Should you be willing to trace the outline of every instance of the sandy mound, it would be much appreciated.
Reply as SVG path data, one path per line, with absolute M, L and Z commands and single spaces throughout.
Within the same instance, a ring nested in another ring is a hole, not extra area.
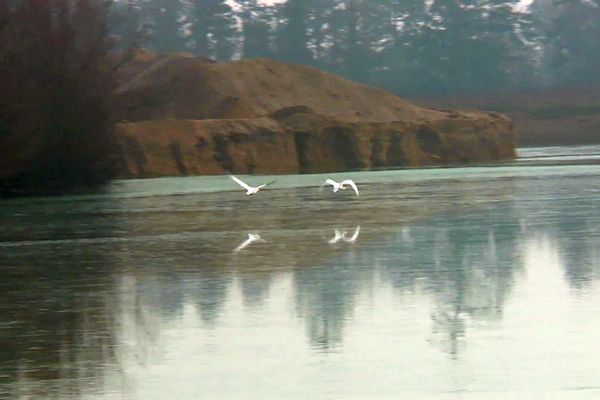
M 222 64 L 184 54 L 156 55 L 143 52 L 122 68 L 120 85 L 117 91 L 114 112 L 120 123 L 117 127 L 121 148 L 121 177 L 210 174 L 231 172 L 248 173 L 311 173 L 333 171 L 487 161 L 514 157 L 514 133 L 510 119 L 496 113 L 421 108 L 385 91 L 349 81 L 313 68 L 263 59 L 247 60 Z
M 385 91 L 349 81 L 337 76 L 309 67 L 283 63 L 265 59 L 244 60 L 225 64 L 209 62 L 205 59 L 179 53 L 166 56 L 152 56 L 144 53 L 143 61 L 137 60 L 124 66 L 122 74 L 128 76 L 117 90 L 116 114 L 123 120 L 137 121 L 167 118 L 188 119 L 216 119 L 249 118 L 266 116 L 282 108 L 296 106 L 306 106 L 319 114 L 335 116 L 348 121 L 379 121 L 412 120 L 436 118 L 438 112 L 416 106 Z

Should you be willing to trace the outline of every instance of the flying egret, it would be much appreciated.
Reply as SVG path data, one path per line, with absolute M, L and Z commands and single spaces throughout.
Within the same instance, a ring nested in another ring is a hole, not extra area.
M 257 233 L 248 233 L 248 238 L 237 247 L 233 250 L 233 252 L 237 252 L 243 249 L 248 246 L 252 243 L 257 242 L 265 242 L 265 240 L 261 238 L 259 234 Z
M 333 192 L 338 192 L 340 189 L 343 190 L 347 188 L 346 185 L 350 186 L 353 189 L 357 196 L 359 196 L 359 192 L 357 186 L 353 180 L 349 179 L 343 181 L 339 183 L 331 179 L 327 179 L 324 184 L 328 184 L 332 185 Z
M 230 175 L 231 179 L 233 180 L 245 189 L 246 189 L 246 195 L 253 195 L 257 193 L 262 188 L 266 186 L 275 182 L 275 180 L 269 182 L 261 185 L 257 187 L 254 187 L 250 186 L 238 178 L 233 175 Z

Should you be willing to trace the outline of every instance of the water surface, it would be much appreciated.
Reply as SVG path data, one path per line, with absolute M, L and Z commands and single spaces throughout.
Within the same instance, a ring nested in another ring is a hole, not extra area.
M 522 149 L 516 162 L 491 166 L 417 169 L 322 175 L 278 176 L 272 188 L 250 198 L 225 176 L 118 181 L 94 195 L 0 201 L 0 398 L 102 399 L 291 399 L 440 398 L 444 399 L 569 398 L 583 399 L 600 397 L 600 357 L 596 355 L 600 325 L 600 147 Z M 362 193 L 319 191 L 319 184 L 327 177 L 353 177 Z M 263 239 L 241 247 L 250 233 Z M 263 183 L 272 177 L 245 177 L 251 183 Z

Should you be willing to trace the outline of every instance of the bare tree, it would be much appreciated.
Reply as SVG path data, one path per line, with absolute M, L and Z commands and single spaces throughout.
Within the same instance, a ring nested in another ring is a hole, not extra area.
M 12 7 L 2 6 L 9 18 L 0 32 L 0 143 L 3 155 L 0 167 L 0 193 L 37 192 L 56 192 L 100 183 L 109 178 L 112 135 L 108 107 L 113 85 L 113 73 L 109 56 L 109 45 L 106 21 L 109 1 L 101 0 L 25 0 Z

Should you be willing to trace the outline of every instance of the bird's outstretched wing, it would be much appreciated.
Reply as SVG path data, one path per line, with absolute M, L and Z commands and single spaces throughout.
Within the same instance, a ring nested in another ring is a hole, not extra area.
M 326 179 L 321 185 L 319 189 L 320 192 L 322 192 L 327 185 L 331 185 L 335 186 L 336 182 L 331 179 Z
M 233 180 L 241 186 L 247 190 L 254 189 L 251 187 L 241 180 L 233 175 L 230 175 L 231 179 Z
M 342 185 L 348 185 L 352 187 L 352 188 L 355 192 L 357 196 L 359 196 L 359 192 L 357 186 L 353 180 L 349 179 L 348 180 L 344 180 L 342 183 Z
M 276 180 L 272 180 L 272 181 L 266 183 L 259 186 L 257 187 L 260 189 L 267 186 L 268 185 L 270 185 L 276 182 Z
M 360 225 L 357 225 L 353 234 L 352 237 L 348 238 L 343 238 L 347 241 L 350 242 L 354 242 L 358 238 L 360 231 Z

